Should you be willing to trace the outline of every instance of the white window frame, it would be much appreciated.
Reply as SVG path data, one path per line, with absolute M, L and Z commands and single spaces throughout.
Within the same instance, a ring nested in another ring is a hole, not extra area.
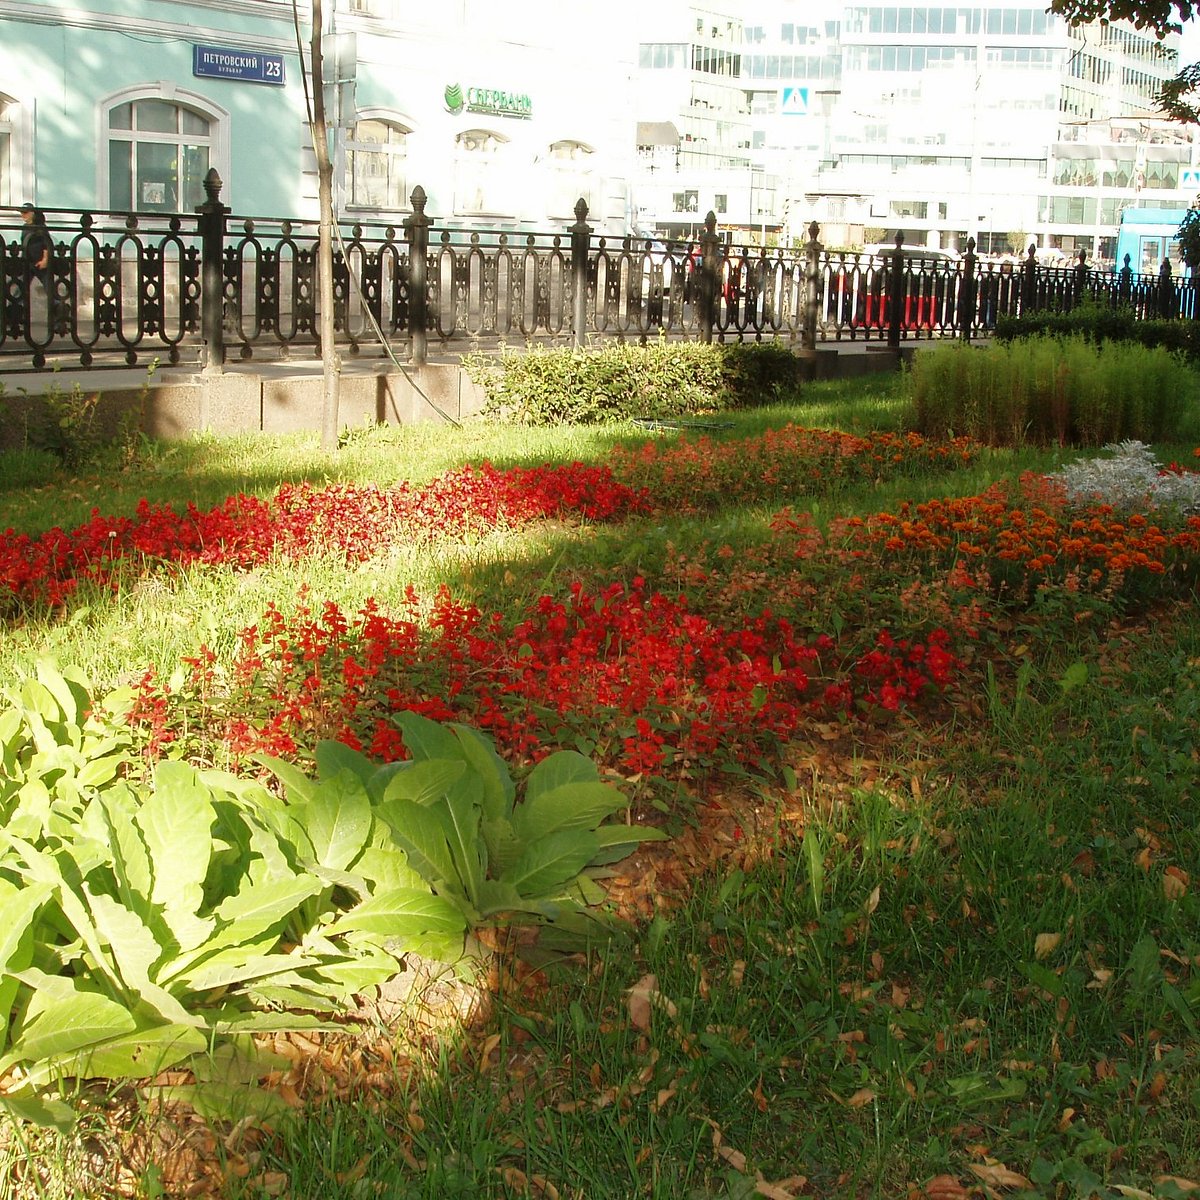
M 590 213 L 594 211 L 598 180 L 594 165 L 599 161 L 594 146 L 581 139 L 566 137 L 554 140 L 547 148 L 545 162 L 548 176 L 546 186 L 548 218 L 574 220 L 576 203 L 581 196 L 585 199 Z M 572 151 L 571 157 L 560 157 L 558 152 L 567 147 Z
M 145 99 L 155 99 L 194 110 L 209 121 L 209 167 L 216 168 L 222 180 L 221 202 L 233 208 L 233 184 L 231 177 L 231 117 L 229 111 L 214 102 L 207 96 L 177 86 L 168 80 L 130 86 L 100 98 L 96 108 L 96 181 L 98 208 L 107 212 L 111 202 L 109 162 L 110 112 L 121 105 Z M 138 141 L 132 138 L 120 140 Z
M 491 128 L 480 126 L 460 131 L 455 137 L 453 170 L 454 192 L 453 208 L 456 215 L 471 217 L 511 217 L 515 212 L 507 186 L 506 170 L 513 147 L 509 137 Z M 469 168 L 480 172 L 480 178 L 492 181 L 492 186 L 485 191 L 476 191 L 481 199 L 481 203 L 468 203 L 464 193 L 464 169 Z M 482 135 L 493 143 L 488 150 L 469 150 L 464 148 L 464 139 L 472 135 Z M 492 159 L 490 170 L 484 173 L 484 155 Z
M 12 93 L 0 92 L 0 132 L 7 134 L 9 155 L 7 179 L 8 195 L 0 189 L 0 205 L 15 206 L 27 201 L 40 203 L 33 186 L 35 176 L 33 165 L 33 104 Z
M 405 144 L 399 151 L 390 147 L 368 152 L 387 153 L 400 160 L 405 178 L 403 203 L 395 208 L 356 203 L 351 199 L 353 181 L 350 174 L 350 154 L 352 149 L 358 151 L 360 147 L 367 148 L 370 144 L 353 142 L 353 129 L 348 129 L 338 141 L 339 169 L 336 174 L 339 181 L 340 207 L 344 210 L 372 213 L 411 212 L 411 192 L 414 186 L 410 169 L 411 158 L 408 141 L 415 132 L 415 123 L 404 114 L 385 108 L 359 108 L 356 114 L 356 122 L 367 120 L 377 121 L 398 129 L 405 135 Z

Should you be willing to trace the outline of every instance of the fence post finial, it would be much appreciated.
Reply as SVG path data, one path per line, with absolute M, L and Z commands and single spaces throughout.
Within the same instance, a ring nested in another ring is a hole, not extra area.
M 903 266 L 903 246 L 904 236 L 902 231 L 897 230 L 895 237 L 895 247 L 893 253 L 884 255 L 885 260 L 889 266 L 887 296 L 887 338 L 889 349 L 899 351 L 903 313 L 903 305 L 905 278 Z
M 422 367 L 427 361 L 428 304 L 427 295 L 427 262 L 429 229 L 433 221 L 425 213 L 427 194 L 419 183 L 411 192 L 412 214 L 403 221 L 409 252 L 409 328 L 413 364 Z
M 710 209 L 705 218 L 703 231 L 699 237 L 701 253 L 699 288 L 700 312 L 700 341 L 711 344 L 716 316 L 716 302 L 720 272 L 720 237 L 716 230 L 717 219 L 714 211 Z
M 574 207 L 576 222 L 570 227 L 573 297 L 573 320 L 572 343 L 577 350 L 585 344 L 587 316 L 588 281 L 591 226 L 587 223 L 588 207 L 586 200 L 581 195 Z
M 805 258 L 805 280 L 804 319 L 802 339 L 802 348 L 807 351 L 816 351 L 816 333 L 819 305 L 819 281 L 820 277 L 819 258 L 823 248 L 818 238 L 820 227 L 815 218 L 808 227 L 809 238 L 804 248 Z
M 204 344 L 204 373 L 222 374 L 226 355 L 224 341 L 224 277 L 223 266 L 226 219 L 229 209 L 219 200 L 223 182 L 216 168 L 211 167 L 202 181 L 207 200 L 196 207 L 198 232 L 201 243 L 201 331 Z
M 962 289 L 959 301 L 958 322 L 960 338 L 964 341 L 970 340 L 978 307 L 978 290 L 976 240 L 972 237 L 967 240 L 967 251 L 963 261 Z

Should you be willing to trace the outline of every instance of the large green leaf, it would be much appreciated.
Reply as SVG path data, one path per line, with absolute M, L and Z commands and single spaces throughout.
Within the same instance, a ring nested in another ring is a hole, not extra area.
M 571 829 L 556 832 L 527 846 L 520 860 L 502 878 L 527 899 L 543 896 L 579 874 L 597 852 L 599 847 L 596 835 L 587 829 Z
M 457 759 L 462 757 L 461 744 L 449 729 L 417 713 L 408 710 L 393 714 L 392 720 L 400 728 L 405 746 L 411 758 L 417 762 L 429 759 Z
M 377 768 L 376 764 L 364 754 L 336 740 L 328 739 L 318 742 L 314 753 L 318 774 L 321 781 L 332 779 L 342 770 L 349 770 L 366 787 Z
M 284 786 L 288 801 L 293 804 L 309 801 L 319 785 L 293 764 L 285 760 L 267 754 L 257 753 L 251 757 L 264 765 L 277 777 Z
M 406 854 L 410 865 L 428 884 L 437 887 L 457 882 L 457 875 L 443 823 L 431 808 L 407 800 L 397 800 L 389 803 L 380 813 L 386 816 L 394 831 L 397 841 Z
M 347 1000 L 352 996 L 385 983 L 400 973 L 402 966 L 395 953 L 379 947 L 367 934 L 356 934 L 349 937 L 357 940 L 352 956 L 320 964 L 312 970 L 313 978 L 336 985 L 342 999 Z M 404 943 L 403 953 L 414 950 L 416 945 L 423 943 L 424 939 L 418 936 Z M 461 933 L 456 935 L 460 946 L 464 938 Z M 445 937 L 449 935 L 438 934 L 433 936 Z
M 373 896 L 359 904 L 324 928 L 323 932 L 328 937 L 359 931 L 402 940 L 432 932 L 465 932 L 466 923 L 461 909 L 446 899 L 421 889 L 399 888 Z
M 593 829 L 607 817 L 628 807 L 628 800 L 616 787 L 596 781 L 561 784 L 527 799 L 514 810 L 513 824 L 518 836 L 529 844 L 557 831 L 579 829 Z
M 255 1124 L 270 1128 L 283 1120 L 291 1111 L 289 1104 L 280 1094 L 263 1088 L 238 1082 L 211 1081 L 197 1084 L 183 1084 L 149 1089 L 148 1094 L 168 1103 L 176 1102 L 186 1104 L 200 1116 L 208 1120 L 224 1122 L 235 1126 L 243 1120 L 252 1119 Z
M 540 906 L 525 899 L 512 883 L 503 880 L 487 879 L 481 886 L 479 898 L 479 910 L 481 917 L 492 917 L 505 912 L 541 912 Z
M 600 849 L 589 865 L 600 866 L 617 862 L 631 854 L 642 844 L 646 842 L 667 840 L 668 834 L 662 829 L 651 826 L 630 826 L 622 824 L 612 824 L 602 826 L 594 830 L 597 837 Z
M 15 973 L 28 968 L 33 960 L 35 920 L 43 905 L 53 893 L 53 889 L 48 883 L 38 883 L 19 888 L 0 878 L 0 1052 L 5 1048 L 10 1015 L 20 985 Z
M 28 842 L 14 837 L 6 830 L 0 828 L 0 840 L 6 841 L 15 852 L 13 865 L 27 880 L 49 884 L 53 887 L 62 916 L 73 929 L 90 956 L 92 972 L 118 990 L 123 986 L 115 963 L 95 929 L 88 906 L 79 891 L 83 887 L 78 869 L 67 849 L 56 855 L 45 853 Z
M 190 991 L 202 992 L 231 987 L 252 980 L 261 980 L 309 965 L 309 961 L 295 954 L 246 954 L 241 946 L 205 960 L 184 978 Z
M 17 976 L 32 986 L 30 1000 L 19 1026 L 14 1029 L 13 1042 L 8 1053 L 0 1063 L 0 1075 L 15 1063 L 35 1063 L 90 1049 L 113 1038 L 133 1033 L 137 1023 L 124 1006 L 94 991 L 85 989 L 76 981 L 57 976 L 50 985 L 42 972 L 24 971 Z
M 70 666 L 60 669 L 52 660 L 42 659 L 36 665 L 36 675 L 38 680 L 57 702 L 64 721 L 76 725 L 82 725 L 90 704 L 87 682 L 80 670 Z
M 482 783 L 472 771 L 458 781 L 441 801 L 433 806 L 433 810 L 442 822 L 450 847 L 459 880 L 470 902 L 475 906 L 480 886 L 487 872 L 487 851 L 481 829 L 481 807 Z
M 84 1078 L 139 1079 L 151 1077 L 195 1055 L 205 1053 L 209 1043 L 206 1031 L 189 1026 L 173 1024 L 139 1029 L 132 1033 L 112 1038 L 76 1052 L 49 1057 L 38 1062 L 30 1076 L 38 1083 L 47 1082 L 60 1076 Z
M 137 817 L 150 857 L 153 874 L 152 901 L 162 908 L 165 920 L 174 927 L 176 920 L 186 925 L 200 910 L 203 900 L 203 886 L 212 851 L 212 830 L 215 818 L 211 791 L 199 778 L 195 769 L 182 762 L 168 760 L 157 764 L 154 789 L 144 800 Z
M 127 989 L 133 992 L 141 992 L 150 984 L 152 969 L 162 956 L 163 950 L 154 934 L 136 913 L 117 900 L 105 894 L 93 894 L 85 883 L 83 890 L 98 934 L 111 950 L 121 977 Z
M 383 794 L 383 801 L 385 805 L 396 799 L 410 800 L 423 804 L 430 804 L 445 795 L 449 789 L 468 769 L 467 763 L 460 759 L 432 759 L 419 762 L 404 763 L 404 769 L 394 773 L 389 780 Z
M 243 814 L 248 834 L 248 844 L 252 857 L 247 866 L 248 876 L 253 883 L 265 883 L 294 878 L 298 872 L 298 865 L 288 857 L 275 830 L 260 820 L 258 814 Z
M 18 1093 L 0 1093 L 0 1113 L 6 1113 L 17 1120 L 56 1129 L 65 1134 L 70 1134 L 76 1122 L 77 1115 L 71 1107 L 61 1100 L 47 1096 L 39 1095 L 35 1089 L 28 1088 Z
M 483 813 L 486 820 L 499 820 L 508 816 L 512 810 L 516 789 L 506 764 L 496 751 L 492 742 L 477 730 L 469 726 L 453 723 L 451 727 L 460 744 L 464 756 L 483 784 Z
M 220 928 L 203 946 L 183 955 L 160 971 L 159 982 L 164 983 L 176 978 L 185 978 L 185 974 L 220 951 L 231 947 L 246 946 L 255 954 L 261 953 L 261 940 L 269 935 L 273 941 L 288 920 L 305 901 L 322 890 L 322 882 L 312 876 L 297 876 L 287 880 L 274 880 L 258 883 L 247 882 L 239 892 L 225 900 L 214 913 Z
M 88 805 L 80 827 L 87 834 L 107 841 L 111 851 L 111 859 L 120 897 L 126 906 L 144 915 L 149 911 L 153 882 L 153 873 L 149 851 L 136 821 L 140 800 L 129 786 L 122 785 L 108 790 Z
M 305 827 L 314 850 L 315 861 L 323 866 L 335 869 L 347 869 L 367 844 L 371 828 L 371 806 L 364 784 L 352 771 L 342 770 L 329 779 L 323 779 L 306 804 L 292 807 L 295 817 Z
M 485 817 L 481 824 L 481 830 L 487 850 L 489 868 L 493 875 L 501 876 L 515 864 L 522 852 L 524 844 L 516 833 L 511 820 L 504 818 L 490 820 Z
M 562 750 L 549 755 L 534 766 L 525 782 L 525 799 L 526 803 L 544 793 L 569 784 L 596 782 L 599 778 L 598 769 L 591 759 L 573 750 Z
M 372 886 L 371 891 L 377 894 L 385 890 L 402 887 L 419 888 L 423 882 L 420 875 L 410 866 L 405 851 L 395 843 L 393 831 L 386 823 L 380 822 L 390 844 L 385 846 L 370 846 L 365 849 L 355 867 Z

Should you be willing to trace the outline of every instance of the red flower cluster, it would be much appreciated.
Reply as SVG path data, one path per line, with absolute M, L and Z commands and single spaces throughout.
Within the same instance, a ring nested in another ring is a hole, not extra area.
M 389 490 L 344 483 L 315 488 L 307 484 L 282 486 L 270 501 L 239 493 L 205 513 L 190 504 L 184 513 L 141 501 L 133 517 L 104 517 L 95 509 L 90 520 L 68 533 L 57 527 L 37 538 L 7 530 L 0 538 L 0 614 L 11 603 L 61 606 L 83 580 L 114 587 L 130 570 L 138 575 L 156 564 L 207 562 L 247 568 L 280 554 L 293 558 L 315 553 L 336 553 L 351 561 L 364 561 L 398 538 L 420 541 L 443 535 L 460 535 L 471 528 L 513 527 L 574 512 L 589 520 L 613 520 L 650 509 L 647 497 L 614 480 L 609 467 L 576 464 L 500 470 L 487 463 L 453 470 L 421 487 L 403 483 Z
M 390 714 L 410 708 L 438 720 L 461 719 L 487 730 L 513 756 L 536 758 L 550 747 L 599 736 L 596 755 L 633 772 L 684 769 L 719 758 L 757 766 L 809 716 L 877 707 L 895 709 L 950 681 L 960 664 L 947 648 L 949 636 L 937 632 L 924 643 L 895 642 L 883 632 L 871 654 L 840 664 L 828 636 L 801 645 L 790 622 L 765 610 L 736 628 L 721 628 L 690 610 L 687 601 L 647 590 L 642 578 L 625 587 L 617 583 L 594 593 L 575 583 L 563 597 L 543 595 L 514 623 L 455 600 L 443 586 L 426 614 L 410 589 L 404 618 L 387 617 L 370 603 L 350 622 L 333 603 L 314 613 L 303 605 L 290 620 L 273 607 L 240 637 L 240 650 L 225 674 L 207 649 L 188 660 L 192 679 L 178 694 L 145 677 L 137 713 L 155 754 L 183 728 L 209 730 L 234 760 L 256 751 L 289 755 L 320 737 L 336 737 L 386 760 L 403 756 L 403 745 Z
M 649 491 L 658 507 L 697 511 L 734 503 L 768 502 L 792 495 L 827 494 L 845 483 L 870 481 L 969 464 L 979 455 L 980 446 L 966 438 L 933 442 L 914 434 L 872 433 L 864 436 L 788 425 L 756 437 L 721 443 L 707 438 L 663 445 L 650 440 L 635 450 L 615 449 L 610 457 L 616 477 L 632 487 Z

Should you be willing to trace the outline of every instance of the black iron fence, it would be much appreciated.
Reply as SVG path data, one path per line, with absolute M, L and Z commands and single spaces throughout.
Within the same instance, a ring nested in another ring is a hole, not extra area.
M 776 340 L 803 350 L 847 340 L 886 341 L 987 335 L 1000 317 L 1047 309 L 1067 310 L 1087 299 L 1107 306 L 1128 306 L 1139 318 L 1196 316 L 1196 293 L 1190 278 L 1173 280 L 1168 262 L 1158 276 L 1091 269 L 1083 251 L 1069 267 L 1039 263 L 1034 246 L 1021 263 L 982 262 L 970 247 L 960 260 L 929 258 L 897 237 L 895 248 L 876 255 L 824 250 L 815 221 L 799 247 L 771 249 L 730 245 L 717 233 L 714 213 L 694 243 L 595 235 L 581 199 L 570 230 L 549 234 L 484 232 L 441 227 L 425 213 L 425 193 L 413 191 L 413 214 L 401 223 L 350 222 L 336 229 L 333 265 L 334 326 L 340 349 L 351 354 L 387 353 L 410 362 L 499 344 L 586 344 L 605 338 L 642 341 L 662 336 L 710 341 Z M 15 235 L 0 255 L 0 364 L 7 369 L 194 361 L 216 369 L 229 360 L 319 355 L 317 223 L 309 221 L 233 217 L 220 200 L 220 177 L 212 170 L 205 184 L 208 198 L 193 217 L 63 211 L 51 214 L 52 260 L 45 282 L 31 275 Z

